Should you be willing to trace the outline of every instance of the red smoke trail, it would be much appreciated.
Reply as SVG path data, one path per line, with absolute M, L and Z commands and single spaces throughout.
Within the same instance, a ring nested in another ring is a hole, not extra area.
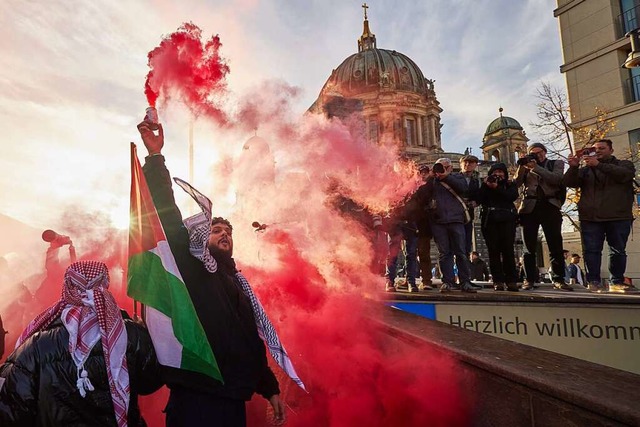
M 224 157 L 217 165 L 201 165 L 214 172 L 211 186 L 193 183 L 213 198 L 214 208 L 231 213 L 237 261 L 257 291 L 310 393 L 305 395 L 276 369 L 288 406 L 289 426 L 450 426 L 465 425 L 472 406 L 458 389 L 454 362 L 396 342 L 376 330 L 380 302 L 374 301 L 384 288 L 384 279 L 369 270 L 373 254 L 366 215 L 358 222 L 337 212 L 332 200 L 337 194 L 351 198 L 355 205 L 383 213 L 417 187 L 414 164 L 398 161 L 397 146 L 370 144 L 364 136 L 360 118 L 355 116 L 343 121 L 315 116 L 292 117 L 290 103 L 300 91 L 282 82 L 267 82 L 238 98 L 238 105 L 226 105 L 221 95 L 230 96 L 223 81 L 228 69 L 219 56 L 220 39 L 212 38 L 214 62 L 209 62 L 198 27 L 187 23 L 149 54 L 150 74 L 148 80 L 150 104 L 158 97 L 166 103 L 179 101 L 214 125 L 224 125 L 229 133 L 258 128 L 258 135 L 249 139 L 240 150 L 218 136 L 214 142 Z M 250 407 L 250 425 L 264 425 L 265 400 L 257 397 Z M 149 400 L 144 413 L 156 422 L 165 397 Z M 250 224 L 256 220 L 267 225 L 266 231 L 256 234 Z M 235 205 L 223 198 L 231 186 L 236 191 Z M 203 63 L 208 63 L 216 72 L 201 73 Z M 239 112 L 231 119 L 230 110 Z
M 288 350 L 309 391 L 307 396 L 287 379 L 280 376 L 284 396 L 291 408 L 288 414 L 290 426 L 317 426 L 350 427 L 355 425 L 378 426 L 454 426 L 467 425 L 468 401 L 462 397 L 455 382 L 455 366 L 451 361 L 425 353 L 425 348 L 408 348 L 383 336 L 376 328 L 374 319 L 378 318 L 379 303 L 364 299 L 356 293 L 346 293 L 337 289 L 329 290 L 317 270 L 305 260 L 296 248 L 296 244 L 287 233 L 277 230 L 265 232 L 264 238 L 270 241 L 277 252 L 277 264 L 282 266 L 274 271 L 244 270 L 249 280 L 260 284 L 259 293 L 284 341 L 289 345 Z M 258 426 L 264 418 L 264 400 L 254 399 L 249 416 Z
M 217 123 L 222 124 L 227 121 L 226 113 L 219 108 L 218 104 L 226 88 L 225 77 L 229 71 L 229 67 L 219 53 L 221 45 L 219 37 L 215 36 L 203 44 L 201 40 L 201 29 L 191 23 L 185 23 L 175 32 L 165 37 L 160 44 L 148 54 L 148 64 L 151 69 L 147 76 L 145 84 L 145 94 L 150 106 L 155 106 L 157 101 L 166 102 L 175 97 L 180 101 L 184 102 L 195 116 L 203 115 Z

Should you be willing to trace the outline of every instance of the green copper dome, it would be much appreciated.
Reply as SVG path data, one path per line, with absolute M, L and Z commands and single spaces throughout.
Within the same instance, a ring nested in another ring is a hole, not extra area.
M 488 126 L 485 133 L 485 136 L 491 134 L 495 133 L 496 131 L 504 129 L 508 129 L 523 130 L 523 129 L 519 122 L 513 118 L 506 116 L 501 116 L 492 121 Z

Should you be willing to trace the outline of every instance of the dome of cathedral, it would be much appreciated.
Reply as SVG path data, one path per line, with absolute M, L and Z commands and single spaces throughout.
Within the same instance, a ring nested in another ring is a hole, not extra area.
M 253 154 L 265 154 L 270 153 L 270 149 L 269 145 L 266 140 L 256 135 L 254 135 L 246 141 L 243 146 L 243 150 L 249 150 Z
M 486 129 L 485 136 L 492 134 L 499 130 L 508 129 L 523 130 L 523 129 L 519 122 L 515 119 L 507 116 L 502 116 L 502 114 L 490 123 Z M 500 108 L 500 113 L 502 110 Z
M 342 96 L 349 97 L 369 92 L 377 92 L 382 87 L 389 86 L 398 90 L 402 90 L 425 94 L 429 87 L 429 83 L 418 66 L 407 56 L 394 50 L 390 50 L 374 48 L 370 48 L 353 54 L 347 58 L 335 69 L 325 85 L 329 91 L 333 90 Z

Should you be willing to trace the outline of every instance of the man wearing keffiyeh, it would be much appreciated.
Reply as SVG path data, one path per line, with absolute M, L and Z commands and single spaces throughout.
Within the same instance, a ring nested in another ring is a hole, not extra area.
M 164 379 L 171 391 L 166 411 L 168 427 L 188 427 L 209 426 L 242 427 L 246 425 L 245 404 L 256 391 L 266 398 L 274 409 L 276 423 L 283 423 L 285 418 L 284 404 L 280 398 L 278 383 L 266 360 L 265 343 L 273 358 L 289 377 L 304 389 L 304 385 L 298 377 L 286 352 L 264 310 L 245 278 L 237 271 L 233 257 L 233 237 L 231 224 L 223 218 L 212 218 L 212 202 L 185 181 L 174 178 L 175 182 L 195 199 L 203 211 L 184 220 L 174 200 L 171 180 L 161 152 L 164 145 L 162 125 L 157 136 L 146 121 L 137 125 L 148 152 L 143 171 L 170 248 L 222 374 L 223 382 L 193 371 L 163 366 Z
M 141 427 L 146 425 L 140 414 L 137 401 L 138 394 L 149 394 L 160 388 L 159 368 L 150 336 L 144 327 L 134 322 L 120 310 L 108 289 L 109 283 L 108 269 L 104 263 L 95 261 L 80 261 L 72 264 L 66 270 L 61 298 L 32 321 L 18 339 L 15 350 L 0 368 L 0 425 L 5 426 L 77 426 Z

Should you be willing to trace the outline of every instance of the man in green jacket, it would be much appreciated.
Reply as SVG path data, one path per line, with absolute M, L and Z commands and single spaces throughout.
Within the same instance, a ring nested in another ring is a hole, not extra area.
M 626 269 L 627 257 L 625 250 L 633 219 L 632 211 L 634 194 L 633 183 L 635 168 L 631 161 L 617 159 L 613 154 L 612 140 L 602 139 L 594 143 L 591 150 L 581 150 L 568 158 L 569 169 L 564 176 L 564 185 L 581 189 L 578 207 L 582 238 L 584 246 L 584 257 L 588 289 L 593 292 L 600 292 L 604 290 L 600 274 L 603 244 L 606 238 L 609 248 L 609 262 L 610 280 L 609 291 L 623 293 L 637 292 L 637 288 L 630 284 L 625 284 L 624 275 Z

